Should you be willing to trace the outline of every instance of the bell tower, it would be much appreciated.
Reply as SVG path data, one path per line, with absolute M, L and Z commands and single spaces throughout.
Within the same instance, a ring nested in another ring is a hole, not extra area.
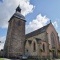
M 15 57 L 16 58 L 20 56 L 20 55 L 24 55 L 24 49 L 25 35 L 25 21 L 26 23 L 25 18 L 21 13 L 21 10 L 19 6 L 16 8 L 16 11 L 9 21 L 8 32 L 7 30 L 7 35 L 4 47 L 4 56 L 10 58 Z

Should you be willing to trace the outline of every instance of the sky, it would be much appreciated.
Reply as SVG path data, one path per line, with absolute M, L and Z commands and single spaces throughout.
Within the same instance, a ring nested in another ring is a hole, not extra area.
M 60 28 L 59 25 L 60 27 L 60 0 L 0 0 L 0 41 L 1 41 L 0 45 L 0 49 L 3 49 L 4 43 L 6 39 L 7 32 L 8 28 L 8 22 L 9 20 L 15 12 L 15 10 L 19 4 L 21 9 L 21 13 L 24 17 L 25 15 L 26 22 L 27 20 L 26 25 L 26 33 L 28 33 L 40 28 L 49 23 L 50 21 L 50 19 L 55 28 L 58 33 L 59 37 L 60 35 L 60 30 L 59 32 Z

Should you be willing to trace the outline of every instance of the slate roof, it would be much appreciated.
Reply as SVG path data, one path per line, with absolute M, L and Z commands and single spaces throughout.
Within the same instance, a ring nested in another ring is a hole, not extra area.
M 16 8 L 16 11 L 10 19 L 9 21 L 11 21 L 13 17 L 15 17 L 19 19 L 21 19 L 25 21 L 26 21 L 24 16 L 21 14 L 21 10 L 19 6 Z
M 40 40 L 41 41 L 43 41 L 39 38 L 35 38 L 37 42 L 38 44 Z
M 28 40 L 29 44 L 33 43 L 32 42 L 32 40 Z
M 30 33 L 26 34 L 26 38 L 32 37 L 42 33 L 46 31 L 47 27 L 52 23 L 47 24 L 47 25 L 42 27 L 42 28 L 36 30 Z
M 23 20 L 25 20 L 25 18 L 21 13 L 17 12 L 14 14 L 14 16 Z

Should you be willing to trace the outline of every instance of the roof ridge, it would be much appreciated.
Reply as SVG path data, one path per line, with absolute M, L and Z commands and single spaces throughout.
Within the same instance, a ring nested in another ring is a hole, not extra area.
M 38 29 L 31 32 L 30 33 L 34 32 L 35 31 L 39 30 L 47 26 L 47 28 L 49 24 L 50 26 L 50 23 Z M 28 34 L 29 34 L 29 33 L 28 32 Z
M 26 33 L 26 37 L 30 37 L 40 34 L 38 33 L 42 33 L 45 32 L 47 28 L 51 23 L 48 24 L 38 29 L 31 32 L 27 34 Z M 36 34 L 36 32 L 37 32 L 37 33 Z

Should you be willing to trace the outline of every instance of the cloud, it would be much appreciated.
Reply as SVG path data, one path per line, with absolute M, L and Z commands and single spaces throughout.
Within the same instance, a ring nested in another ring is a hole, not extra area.
M 35 6 L 34 7 L 31 3 L 30 5 L 30 0 L 21 0 L 20 5 L 20 6 L 22 10 L 21 12 L 24 16 L 32 12 L 33 12 L 33 10 Z
M 30 21 L 28 25 L 26 25 L 26 33 L 28 33 L 40 28 L 47 24 L 47 23 L 50 19 L 45 16 L 43 16 L 40 14 L 38 15 L 37 15 L 36 19 L 35 19 L 31 21 Z
M 57 21 L 55 21 L 52 23 L 55 27 L 56 29 L 58 26 L 58 25 Z
M 3 28 L 7 28 L 8 24 L 8 22 L 11 17 L 14 13 L 17 6 L 20 4 L 22 11 L 21 11 L 24 16 L 34 11 L 33 10 L 34 7 L 31 3 L 30 5 L 30 0 L 5 0 L 1 3 L 0 4 L 0 27 Z
M 0 50 L 3 49 L 6 38 L 6 36 L 2 36 L 4 37 L 0 37 L 0 42 L 1 40 L 0 46 Z

